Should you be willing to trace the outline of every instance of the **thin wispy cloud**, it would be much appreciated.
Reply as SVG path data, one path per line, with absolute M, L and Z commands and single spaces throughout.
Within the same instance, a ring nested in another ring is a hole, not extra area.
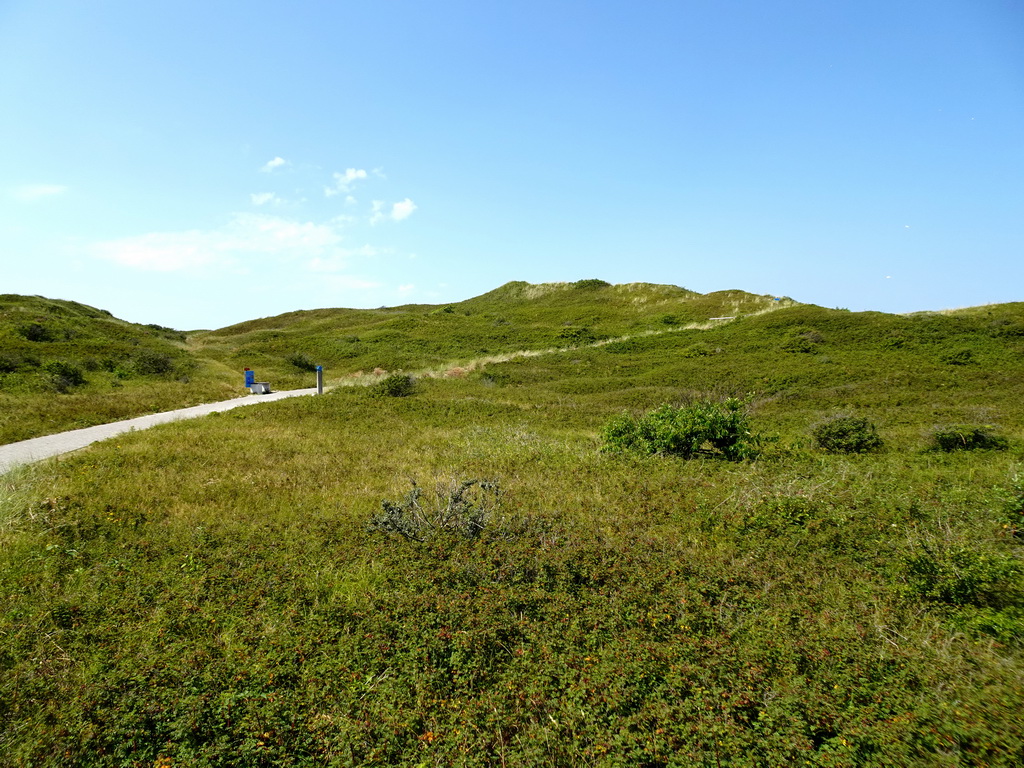
M 257 206 L 262 206 L 271 203 L 278 203 L 280 200 L 275 193 L 269 192 L 263 192 L 261 193 L 252 193 L 250 196 L 252 203 Z
M 391 253 L 390 249 L 384 249 L 367 244 L 357 248 L 337 248 L 331 253 L 322 257 L 315 257 L 307 262 L 306 267 L 309 271 L 320 273 L 336 273 L 347 269 L 354 263 L 364 263 L 384 254 Z
M 334 186 L 324 188 L 324 193 L 326 197 L 331 197 L 340 194 L 348 194 L 354 182 L 367 179 L 368 175 L 366 171 L 362 169 L 349 168 L 343 173 L 336 172 L 331 175 L 334 181 Z
M 332 260 L 339 262 L 350 255 L 343 247 L 340 224 L 305 222 L 262 214 L 241 213 L 235 215 L 223 228 L 211 230 L 189 230 L 178 232 L 158 232 L 96 243 L 91 249 L 92 255 L 134 269 L 162 272 L 244 271 L 247 265 L 254 263 L 276 264 L 297 263 L 308 268 L 316 261 Z
M 277 156 L 262 166 L 261 171 L 269 173 L 288 164 L 288 161 L 278 156 Z
M 40 200 L 65 194 L 69 190 L 68 186 L 52 184 L 32 184 L 15 187 L 11 192 L 14 198 L 24 202 L 35 202 Z

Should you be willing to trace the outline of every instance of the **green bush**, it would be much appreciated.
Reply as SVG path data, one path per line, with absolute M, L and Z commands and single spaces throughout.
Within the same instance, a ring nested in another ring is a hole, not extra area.
M 958 607 L 967 606 L 987 607 L 997 609 L 1015 604 L 1019 598 L 1022 569 L 1020 561 L 1005 555 L 985 554 L 964 548 L 939 551 L 923 546 L 920 552 L 905 558 L 905 569 L 908 589 L 911 595 L 924 600 Z
M 732 460 L 748 458 L 755 454 L 757 441 L 750 431 L 744 402 L 733 397 L 722 402 L 699 402 L 679 407 L 666 404 L 640 418 L 625 414 L 615 417 L 601 431 L 606 450 L 615 451 L 629 450 L 647 454 L 677 455 L 688 459 L 700 455 L 720 456 Z
M 574 345 L 594 343 L 597 339 L 597 335 L 588 327 L 570 327 L 562 330 L 557 336 L 558 342 L 568 342 Z
M 966 450 L 1006 450 L 1009 444 L 1006 438 L 995 433 L 993 427 L 986 425 L 953 425 L 934 429 L 931 435 L 929 449 L 936 451 L 951 452 Z
M 317 365 L 306 353 L 292 353 L 287 359 L 288 362 L 300 370 L 312 372 L 316 371 Z
M 75 387 L 83 385 L 86 380 L 82 370 L 73 364 L 62 360 L 47 362 L 42 368 L 48 376 L 48 382 L 51 388 L 60 393 L 65 393 Z
M 411 375 L 395 373 L 387 376 L 370 388 L 371 394 L 377 397 L 404 397 L 413 394 L 415 390 L 415 382 Z
M 878 435 L 874 424 L 862 417 L 846 416 L 837 416 L 824 421 L 813 428 L 812 435 L 818 447 L 832 453 L 862 453 L 878 450 L 884 443 Z
M 1024 537 L 1024 475 L 1018 474 L 1012 478 L 1010 487 L 1006 490 L 1002 507 L 1003 514 L 1006 522 L 1006 526 L 1015 537 Z
M 11 373 L 18 370 L 22 361 L 20 357 L 13 355 L 4 353 L 0 353 L 0 373 Z
M 16 330 L 19 334 L 28 341 L 37 342 L 43 342 L 52 341 L 56 338 L 52 330 L 39 323 L 28 323 L 20 325 Z
M 812 328 L 801 328 L 792 329 L 787 339 L 783 343 L 783 350 L 792 353 L 802 353 L 807 354 L 816 352 L 820 346 L 824 342 L 824 338 L 821 333 Z
M 974 363 L 974 356 L 972 350 L 968 349 L 962 349 L 944 354 L 941 358 L 942 362 L 948 365 L 968 365 Z
M 131 357 L 130 365 L 135 375 L 160 375 L 174 372 L 174 360 L 170 355 L 152 350 L 141 350 Z

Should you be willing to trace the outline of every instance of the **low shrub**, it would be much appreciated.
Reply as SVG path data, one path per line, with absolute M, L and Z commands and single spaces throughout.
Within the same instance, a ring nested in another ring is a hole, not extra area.
M 948 365 L 969 365 L 975 362 L 972 350 L 968 349 L 961 349 L 941 355 L 941 361 Z
M 908 591 L 913 596 L 926 601 L 958 607 L 971 606 L 998 609 L 1015 605 L 1020 597 L 1021 562 L 1006 555 L 980 553 L 966 548 L 956 548 L 943 551 L 922 546 L 921 550 L 905 559 L 905 569 Z
M 832 453 L 864 453 L 877 450 L 882 447 L 883 442 L 877 433 L 875 425 L 863 417 L 845 416 L 836 416 L 819 424 L 812 429 L 812 437 L 819 448 Z
M 152 350 L 141 350 L 133 355 L 129 364 L 134 373 L 141 376 L 152 375 L 160 375 L 173 372 L 175 367 L 174 360 L 170 355 Z
M 935 428 L 931 435 L 928 448 L 935 451 L 950 452 L 965 450 L 1006 450 L 1009 445 L 1008 439 L 995 433 L 993 426 L 983 425 L 953 425 Z
M 53 341 L 56 337 L 52 330 L 41 324 L 33 322 L 20 325 L 16 329 L 19 335 L 29 341 L 36 342 L 42 342 Z
M 817 330 L 810 328 L 799 328 L 792 330 L 789 336 L 783 343 L 782 347 L 784 351 L 795 353 L 802 353 L 807 354 L 816 352 L 820 346 L 824 341 L 824 337 Z
M 5 353 L 0 353 L 0 373 L 11 373 L 17 371 L 21 364 L 22 360 L 17 356 Z
M 421 488 L 413 481 L 411 491 L 401 500 L 397 502 L 382 500 L 382 510 L 371 518 L 367 525 L 368 531 L 399 535 L 406 539 L 422 543 L 439 535 L 454 534 L 469 539 L 477 538 L 497 512 L 500 500 L 499 483 L 492 481 L 471 479 L 447 484 L 438 484 L 434 502 L 428 509 L 421 502 L 423 495 Z
M 415 390 L 415 382 L 411 375 L 395 373 L 387 376 L 379 382 L 370 387 L 370 391 L 373 396 L 380 397 L 404 397 L 413 394 Z
M 647 454 L 677 455 L 688 459 L 700 455 L 720 456 L 732 460 L 752 457 L 756 452 L 757 440 L 749 429 L 745 403 L 734 397 L 721 402 L 699 402 L 679 407 L 666 404 L 651 412 L 640 417 L 623 414 L 611 420 L 601 431 L 606 450 L 615 451 L 629 450 Z
M 1011 533 L 1018 538 L 1024 536 L 1024 474 L 1017 474 L 1012 479 L 1010 487 L 1005 492 L 1002 507 L 1002 511 L 1005 522 L 1005 527 L 1009 529 Z
M 558 333 L 557 338 L 557 342 L 568 342 L 573 345 L 594 343 L 599 337 L 588 327 L 568 327 Z
M 300 370 L 312 372 L 316 371 L 317 364 L 305 353 L 292 353 L 287 359 L 288 362 Z
M 85 384 L 86 380 L 84 374 L 80 368 L 71 363 L 61 360 L 47 362 L 42 368 L 47 375 L 49 387 L 60 393 L 65 393 L 75 387 Z

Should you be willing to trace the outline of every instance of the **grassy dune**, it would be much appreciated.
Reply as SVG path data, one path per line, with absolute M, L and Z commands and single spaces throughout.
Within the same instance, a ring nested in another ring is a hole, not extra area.
M 771 300 L 737 297 L 739 320 L 703 330 L 672 330 L 723 313 L 721 300 L 686 316 L 686 296 L 597 285 L 549 288 L 511 284 L 462 308 L 405 308 L 390 318 L 413 318 L 397 368 L 436 367 L 405 397 L 384 397 L 372 387 L 339 387 L 327 395 L 241 409 L 133 434 L 0 479 L 0 648 L 3 763 L 13 765 L 121 765 L 1014 766 L 1024 763 L 1024 574 L 1021 531 L 1024 506 L 1024 304 L 907 318 L 791 304 L 757 315 Z M 602 428 L 620 413 L 730 396 L 748 398 L 750 428 L 761 436 L 761 455 L 745 462 L 603 451 Z M 826 454 L 811 437 L 816 424 L 845 413 L 874 423 L 884 445 L 865 454 Z M 485 329 L 504 300 L 502 317 L 538 349 L 575 348 L 472 365 L 505 349 Z M 1000 450 L 934 450 L 935 429 L 978 426 L 1006 439 Z M 415 539 L 382 530 L 385 508 L 419 514 Z M 606 314 L 567 293 L 609 294 Z M 459 347 L 441 324 L 455 320 L 466 330 Z M 262 320 L 220 338 L 270 332 Z M 544 317 L 530 330 L 530 301 Z M 270 351 L 294 350 L 298 334 Z
M 794 302 L 732 290 L 703 295 L 672 286 L 637 284 L 618 286 L 587 280 L 571 283 L 535 285 L 512 283 L 466 302 L 441 306 L 411 305 L 373 310 L 330 309 L 294 312 L 255 320 L 214 331 L 181 332 L 159 326 L 130 324 L 112 317 L 108 312 L 73 302 L 11 295 L 0 296 L 0 444 L 126 418 L 243 395 L 242 369 L 251 368 L 278 390 L 312 387 L 315 365 L 325 366 L 328 385 L 357 382 L 376 371 L 447 369 L 469 366 L 483 357 L 582 344 L 626 334 L 661 332 L 719 315 L 749 314 L 790 305 Z

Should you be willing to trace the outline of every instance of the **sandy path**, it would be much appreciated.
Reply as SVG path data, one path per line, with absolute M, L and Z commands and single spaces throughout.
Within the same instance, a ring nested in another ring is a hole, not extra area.
M 153 426 L 180 420 L 194 418 L 220 411 L 297 396 L 314 395 L 316 388 L 276 392 L 266 395 L 251 395 L 235 399 L 185 408 L 56 434 L 0 446 L 0 473 L 4 473 L 16 466 L 52 457 L 80 449 L 93 443 L 113 437 L 129 431 L 146 429 Z

